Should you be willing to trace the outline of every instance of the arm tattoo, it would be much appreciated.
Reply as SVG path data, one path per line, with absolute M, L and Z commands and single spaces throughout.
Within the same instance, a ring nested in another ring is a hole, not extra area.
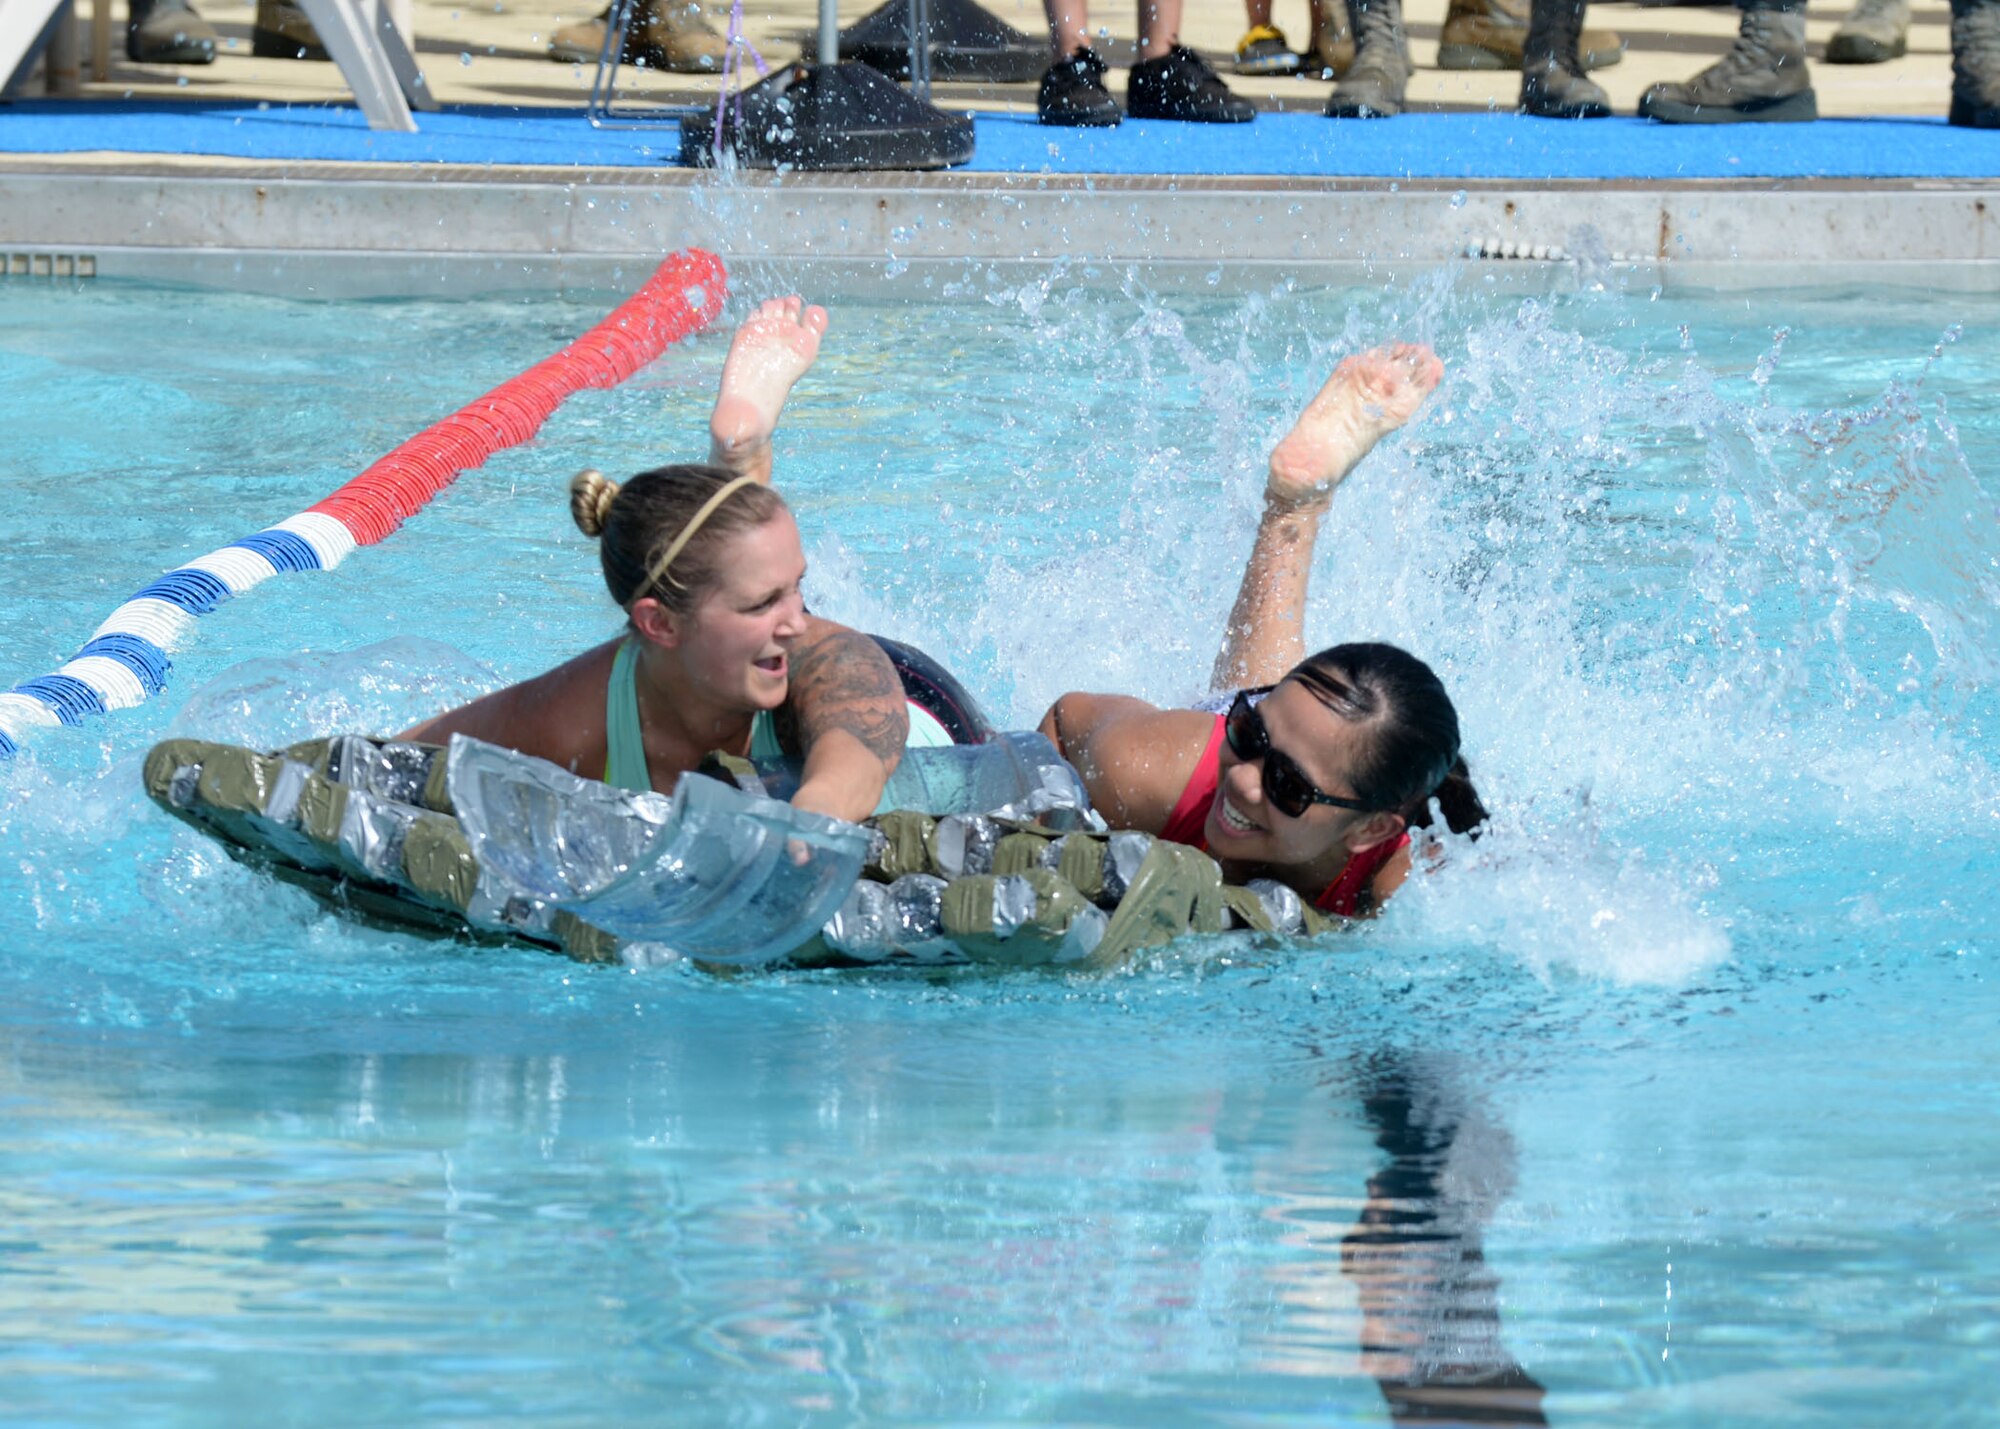
M 802 753 L 822 735 L 833 730 L 845 730 L 886 764 L 899 754 L 907 737 L 908 714 L 901 684 L 886 655 L 870 637 L 841 627 L 828 627 L 823 633 L 796 646 L 791 656 L 790 689 L 785 709 Z

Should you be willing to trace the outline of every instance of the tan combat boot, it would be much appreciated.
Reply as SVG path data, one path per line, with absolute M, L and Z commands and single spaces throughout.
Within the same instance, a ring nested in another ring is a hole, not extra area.
M 1411 68 L 1400 0 L 1353 0 L 1352 17 L 1358 36 L 1356 58 L 1335 89 L 1323 111 L 1329 118 L 1385 118 L 1400 115 Z
M 1831 63 L 1856 64 L 1880 63 L 1905 55 L 1911 15 L 1909 0 L 1859 0 L 1828 42 L 1824 58 Z
M 1531 0 L 1451 0 L 1439 41 L 1438 68 L 1446 70 L 1512 70 L 1521 68 L 1531 13 Z M 1624 41 L 1616 32 L 1602 29 L 1583 29 L 1578 36 L 1578 57 L 1584 71 L 1616 65 L 1623 57 Z
M 1356 51 L 1346 0 L 1312 0 L 1313 22 L 1311 40 L 1302 58 L 1301 75 L 1323 79 L 1339 79 L 1346 74 L 1353 63 Z
M 650 9 L 650 21 L 646 32 L 650 61 L 659 67 L 676 73 L 715 73 L 721 70 L 728 51 L 728 40 L 704 18 L 702 5 L 691 0 L 659 0 Z
M 1741 11 L 1739 37 L 1723 58 L 1687 82 L 1655 84 L 1639 99 L 1638 116 L 1669 123 L 1804 122 L 1817 119 L 1816 95 L 1810 85 L 1805 46 L 1805 11 L 1801 0 L 1796 9 L 1754 8 Z
M 728 40 L 703 18 L 701 7 L 690 0 L 641 1 L 641 7 L 627 31 L 621 62 L 679 73 L 719 73 L 728 49 Z M 601 55 L 609 20 L 609 8 L 591 20 L 572 23 L 550 33 L 549 58 L 559 63 L 595 64 Z

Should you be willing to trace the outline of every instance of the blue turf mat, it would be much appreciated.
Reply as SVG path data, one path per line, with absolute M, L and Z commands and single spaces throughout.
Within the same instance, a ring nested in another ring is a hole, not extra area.
M 977 119 L 977 152 L 966 172 L 1152 175 L 1321 176 L 1458 179 L 1841 178 L 1989 178 L 2000 174 L 2000 132 L 1954 129 L 1934 117 L 1827 120 L 1801 125 L 1666 126 L 1633 119 L 1570 122 L 1533 119 L 1510 113 L 1412 114 L 1388 121 L 1329 121 L 1315 114 L 1263 114 L 1250 125 L 1212 126 L 1133 120 L 1114 130 L 1060 130 L 1041 127 L 1030 116 L 984 115 Z M 102 150 L 273 159 L 651 167 L 674 162 L 679 139 L 673 126 L 637 131 L 594 131 L 578 110 L 463 107 L 420 117 L 417 134 L 373 133 L 354 108 L 207 102 L 35 101 L 0 107 L 0 151 L 22 153 Z

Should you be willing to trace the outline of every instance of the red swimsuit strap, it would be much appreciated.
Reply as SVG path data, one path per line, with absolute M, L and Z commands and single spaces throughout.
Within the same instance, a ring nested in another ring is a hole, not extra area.
M 1224 735 L 1225 716 L 1217 715 L 1209 738 L 1189 780 L 1173 809 L 1161 834 L 1163 839 L 1207 851 L 1203 832 L 1207 816 L 1219 784 L 1220 751 Z
M 1383 841 L 1351 856 L 1338 878 L 1314 900 L 1314 907 L 1320 911 L 1351 918 L 1358 912 L 1362 895 L 1367 891 L 1376 876 L 1411 841 L 1407 830 L 1396 839 Z

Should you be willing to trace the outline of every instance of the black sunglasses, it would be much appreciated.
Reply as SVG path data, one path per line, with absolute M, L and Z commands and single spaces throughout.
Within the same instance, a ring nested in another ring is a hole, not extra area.
M 1316 803 L 1362 813 L 1374 811 L 1371 806 L 1358 800 L 1326 794 L 1313 785 L 1293 759 L 1271 747 L 1267 726 L 1252 701 L 1253 696 L 1265 694 L 1274 686 L 1238 692 L 1228 712 L 1224 727 L 1225 737 L 1234 756 L 1245 763 L 1262 760 L 1262 788 L 1268 802 L 1291 819 L 1301 817 Z

